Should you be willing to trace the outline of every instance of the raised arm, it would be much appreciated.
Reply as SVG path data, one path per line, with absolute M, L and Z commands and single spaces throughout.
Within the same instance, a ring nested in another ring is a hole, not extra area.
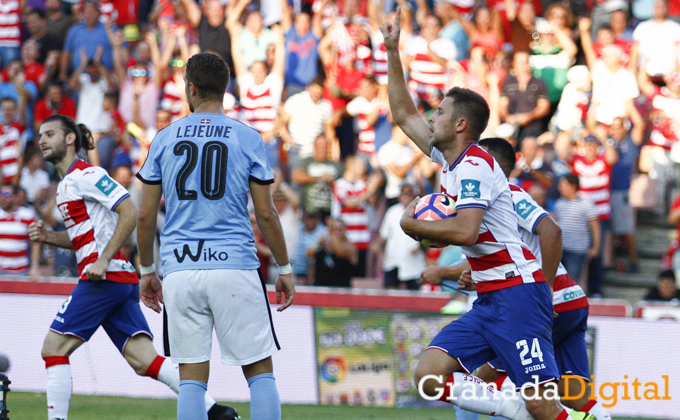
M 426 0 L 416 0 L 416 21 L 418 25 L 422 27 L 428 14 L 430 14 L 430 10 L 427 4 Z
M 516 16 L 517 9 L 515 4 L 515 0 L 504 0 L 506 15 L 507 18 L 509 22 L 513 22 L 515 20 Z
M 250 184 L 250 190 L 253 202 L 257 223 L 260 230 L 275 259 L 278 266 L 286 266 L 290 263 L 283 233 L 278 213 L 273 202 L 269 185 L 259 183 L 251 179 Z M 292 274 L 280 274 L 276 282 L 276 287 L 277 303 L 281 303 L 281 293 L 285 294 L 285 301 L 279 311 L 283 310 L 292 304 L 295 293 L 295 289 Z
M 324 34 L 322 23 L 323 11 L 329 3 L 329 0 L 322 0 L 321 5 L 318 11 L 313 13 L 311 25 L 312 32 L 317 39 L 321 39 Z
M 231 38 L 232 60 L 234 65 L 234 69 L 235 75 L 238 78 L 246 74 L 247 70 L 243 60 L 241 46 L 241 31 L 242 29 L 241 25 L 235 24 L 229 27 Z
M 273 30 L 276 36 L 275 52 L 273 65 L 271 71 L 282 79 L 284 79 L 285 75 L 285 68 L 284 70 L 285 63 L 285 35 L 283 32 L 281 27 L 278 24 Z
M 280 24 L 282 27 L 285 36 L 292 27 L 293 16 L 292 15 L 292 10 L 291 10 L 287 0 L 281 0 L 282 18 Z
M 593 71 L 594 67 L 597 57 L 594 49 L 593 44 L 592 38 L 590 32 L 591 25 L 591 21 L 588 17 L 584 17 L 579 19 L 578 25 L 581 39 L 581 42 L 586 60 L 587 65 L 591 72 Z
M 430 157 L 430 135 L 431 131 L 428 124 L 418 112 L 408 89 L 399 52 L 400 23 L 401 15 L 401 7 L 398 7 L 394 24 L 388 21 L 380 28 L 384 38 L 385 46 L 388 52 L 388 93 L 393 120 L 404 132 L 426 155 Z
M 243 11 L 250 2 L 250 0 L 238 0 L 235 4 L 233 8 L 227 16 L 225 24 L 228 30 L 234 26 L 240 26 L 239 21 Z
M 569 35 L 563 30 L 554 25 L 551 24 L 551 27 L 555 36 L 556 44 L 566 52 L 571 59 L 575 57 L 578 51 L 578 49 L 576 45 Z
M 201 10 L 197 3 L 193 0 L 179 0 L 184 7 L 187 13 L 187 17 L 190 23 L 194 28 L 198 26 L 200 22 L 202 14 Z

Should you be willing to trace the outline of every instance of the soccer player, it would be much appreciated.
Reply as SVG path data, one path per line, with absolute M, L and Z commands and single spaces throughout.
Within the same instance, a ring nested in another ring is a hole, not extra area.
M 285 295 L 280 312 L 292 304 L 295 292 L 293 279 L 279 217 L 272 200 L 269 184 L 274 181 L 261 135 L 255 130 L 224 115 L 223 98 L 229 79 L 229 69 L 222 59 L 210 53 L 199 53 L 188 60 L 186 67 L 186 97 L 192 114 L 172 124 L 157 134 L 151 145 L 147 159 L 137 176 L 144 182 L 138 228 L 138 243 L 142 275 L 141 298 L 146 305 L 158 312 L 164 298 L 168 316 L 168 332 L 172 360 L 180 365 L 180 389 L 177 415 L 179 420 L 198 420 L 207 418 L 199 408 L 207 388 L 213 325 L 217 333 L 224 363 L 240 365 L 250 388 L 252 419 L 281 419 L 281 409 L 270 357 L 280 349 L 273 327 L 266 291 L 257 274 L 258 262 L 248 210 L 248 192 L 251 196 L 258 225 L 279 267 L 279 276 L 276 282 L 277 302 Z M 161 237 L 161 257 L 165 277 L 162 286 L 153 267 L 153 246 L 158 208 L 162 194 L 166 198 L 166 221 Z
M 44 159 L 54 164 L 61 177 L 57 192 L 57 206 L 63 216 L 67 231 L 48 231 L 42 220 L 29 225 L 29 236 L 32 241 L 45 243 L 59 247 L 72 249 L 76 252 L 80 281 L 58 312 L 44 341 L 42 354 L 47 370 L 47 394 L 48 416 L 50 420 L 67 419 L 72 390 L 72 380 L 69 356 L 102 326 L 116 346 L 137 374 L 151 377 L 162 382 L 175 391 L 179 392 L 179 377 L 177 366 L 157 354 L 152 342 L 152 335 L 139 305 L 139 280 L 131 263 L 125 259 L 119 249 L 131 234 L 136 224 L 137 209 L 130 199 L 127 190 L 111 178 L 103 168 L 91 165 L 78 157 L 79 151 L 94 149 L 90 132 L 84 124 L 76 125 L 72 119 L 61 114 L 47 118 L 40 127 L 39 143 Z M 210 408 L 210 419 L 233 419 L 239 417 L 231 407 L 220 406 L 207 394 L 200 411 L 206 413 Z
M 548 283 L 552 285 L 554 310 L 557 316 L 553 321 L 552 338 L 556 361 L 561 375 L 577 376 L 589 383 L 590 377 L 585 335 L 589 310 L 586 295 L 580 286 L 570 277 L 560 261 L 562 243 L 561 230 L 545 210 L 537 204 L 529 194 L 518 186 L 510 185 L 515 208 L 518 215 L 521 235 L 523 240 L 541 263 Z M 562 396 L 567 386 L 569 395 L 582 397 L 575 399 L 561 399 L 562 404 L 573 409 L 593 414 L 599 420 L 611 420 L 611 416 L 601 404 L 594 399 L 590 399 L 588 389 L 583 390 L 581 382 L 573 378 L 569 380 L 562 379 L 560 386 Z M 505 139 L 497 138 L 482 139 L 479 144 L 494 157 L 508 177 L 515 165 L 515 155 L 513 147 Z M 488 382 L 495 381 L 502 384 L 503 370 L 494 361 L 480 369 L 479 376 Z M 490 372 L 488 367 L 495 368 L 498 373 Z
M 388 90 L 393 119 L 421 150 L 442 166 L 441 191 L 456 200 L 457 217 L 437 221 L 421 221 L 414 218 L 415 199 L 406 209 L 401 221 L 402 228 L 408 235 L 461 246 L 472 267 L 472 276 L 479 294 L 472 310 L 443 329 L 423 353 L 415 372 L 415 381 L 423 393 L 455 404 L 470 411 L 516 419 L 533 417 L 538 420 L 564 420 L 570 415 L 552 398 L 548 398 L 550 389 L 544 384 L 557 380 L 558 372 L 551 343 L 552 309 L 549 289 L 537 260 L 522 242 L 508 182 L 500 167 L 489 154 L 476 143 L 488 123 L 489 109 L 485 100 L 477 94 L 465 89 L 455 88 L 449 91 L 430 119 L 430 125 L 419 115 L 408 91 L 399 54 L 400 14 L 398 10 L 394 24 L 387 22 L 381 28 L 388 53 Z M 483 398 L 485 385 L 481 379 L 472 376 L 468 373 L 497 356 L 501 360 L 513 382 L 519 386 L 536 381 L 540 385 L 525 389 L 526 407 L 511 398 Z M 438 392 L 443 384 L 429 375 L 447 379 L 444 396 Z M 477 398 L 463 398 L 463 389 L 472 389 Z

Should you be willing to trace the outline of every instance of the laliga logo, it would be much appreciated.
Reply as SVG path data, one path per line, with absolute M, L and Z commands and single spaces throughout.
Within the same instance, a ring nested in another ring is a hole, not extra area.
M 338 356 L 332 355 L 327 358 L 324 362 L 321 367 L 321 375 L 324 380 L 331 383 L 336 383 L 341 381 L 345 378 L 347 369 L 345 361 L 342 356 Z

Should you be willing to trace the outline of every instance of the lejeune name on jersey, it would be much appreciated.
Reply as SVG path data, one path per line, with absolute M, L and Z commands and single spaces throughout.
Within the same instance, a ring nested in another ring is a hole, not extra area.
M 200 125 L 194 125 L 190 124 L 185 126 L 181 126 L 177 127 L 176 138 L 228 138 L 232 127 L 225 125 L 210 125 L 210 119 L 204 119 Z

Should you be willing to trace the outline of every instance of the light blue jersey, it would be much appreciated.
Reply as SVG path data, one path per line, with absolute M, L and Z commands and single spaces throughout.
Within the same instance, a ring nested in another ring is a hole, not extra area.
M 161 183 L 165 198 L 167 218 L 161 237 L 161 258 L 165 274 L 183 270 L 220 269 L 254 270 L 259 267 L 247 206 L 250 179 L 260 183 L 273 183 L 273 175 L 267 159 L 264 142 L 257 131 L 224 115 L 209 113 L 195 113 L 172 124 L 158 133 L 151 144 L 147 159 L 137 177 L 148 185 Z

